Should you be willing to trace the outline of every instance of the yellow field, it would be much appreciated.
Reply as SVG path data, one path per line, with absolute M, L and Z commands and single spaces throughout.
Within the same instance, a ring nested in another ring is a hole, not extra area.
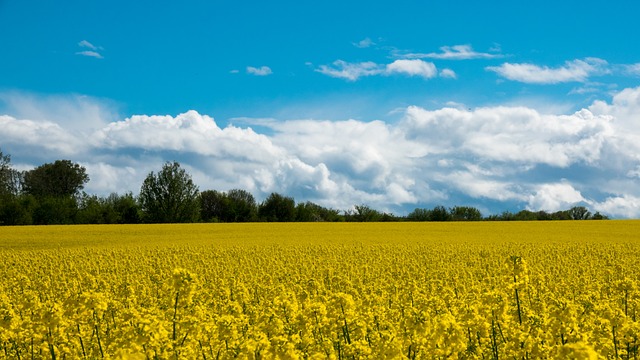
M 0 359 L 78 359 L 121 358 L 128 359 L 325 358 L 529 359 L 552 358 L 597 359 L 639 357 L 640 333 L 640 221 L 575 221 L 569 222 L 432 223 L 248 224 L 0 227 Z

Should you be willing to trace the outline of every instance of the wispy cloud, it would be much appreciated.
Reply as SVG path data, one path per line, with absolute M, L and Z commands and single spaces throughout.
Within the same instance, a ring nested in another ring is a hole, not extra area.
M 340 78 L 352 81 L 354 81 L 363 76 L 369 76 L 381 74 L 381 66 L 373 62 L 367 62 L 351 63 L 341 60 L 337 60 L 332 63 L 332 66 L 326 65 L 322 65 L 318 68 L 315 71 L 331 77 Z
M 457 60 L 480 59 L 492 59 L 504 57 L 504 55 L 497 53 L 485 53 L 474 51 L 470 45 L 456 45 L 454 46 L 444 46 L 440 48 L 441 52 L 437 53 L 411 53 L 400 55 L 400 57 L 410 59 L 416 59 L 425 58 L 445 60 Z
M 377 44 L 370 39 L 368 37 L 364 39 L 357 42 L 353 43 L 353 45 L 359 48 L 367 48 Z
M 266 76 L 272 74 L 272 71 L 270 67 L 266 66 L 262 66 L 258 68 L 250 66 L 246 67 L 246 72 L 249 74 L 259 76 Z
M 86 51 L 76 52 L 76 55 L 80 55 L 84 56 L 97 58 L 99 59 L 103 59 L 104 57 L 99 53 L 95 51 L 92 51 L 88 50 Z
M 86 40 L 81 40 L 77 45 L 81 48 L 85 48 L 90 50 L 85 50 L 76 52 L 75 54 L 78 55 L 102 59 L 104 58 L 100 52 L 100 51 L 104 50 L 103 47 L 95 45 Z
M 499 66 L 492 66 L 484 68 L 489 71 L 492 71 L 505 78 L 510 80 L 533 84 L 553 84 L 571 82 L 586 82 L 590 76 L 604 74 L 609 72 L 607 61 L 596 58 L 587 58 L 583 60 L 566 61 L 564 65 L 554 68 L 527 63 L 505 63 Z
M 355 81 L 364 76 L 388 75 L 400 74 L 410 76 L 417 76 L 427 79 L 435 77 L 438 74 L 436 66 L 432 63 L 417 59 L 400 59 L 389 64 L 383 65 L 372 62 L 349 63 L 342 60 L 335 61 L 331 66 L 327 65 L 321 65 L 316 71 L 328 76 L 345 79 L 351 81 Z
M 103 49 L 100 47 L 94 45 L 88 41 L 87 40 L 83 40 L 78 43 L 78 46 L 88 48 L 95 51 Z
M 625 72 L 628 74 L 636 76 L 640 76 L 640 63 L 635 63 L 637 64 L 624 65 Z

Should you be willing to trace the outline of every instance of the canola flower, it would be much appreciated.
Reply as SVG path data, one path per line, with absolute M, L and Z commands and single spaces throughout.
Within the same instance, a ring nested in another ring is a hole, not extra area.
M 640 342 L 640 222 L 634 221 L 513 223 L 247 224 L 18 227 L 0 228 L 0 359 L 496 359 L 638 359 Z

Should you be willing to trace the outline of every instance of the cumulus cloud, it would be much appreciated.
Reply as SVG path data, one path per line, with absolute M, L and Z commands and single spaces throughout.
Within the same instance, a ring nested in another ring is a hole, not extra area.
M 457 78 L 457 74 L 452 70 L 447 68 L 440 71 L 440 77 L 447 78 L 455 79 Z
M 57 153 L 63 156 L 67 156 L 78 153 L 76 152 L 85 148 L 83 141 L 67 131 L 57 124 L 49 121 L 35 121 L 23 119 L 18 119 L 5 115 L 0 115 L 0 143 L 4 146 L 18 147 L 21 148 L 26 147 L 30 150 L 39 149 L 45 151 Z
M 606 200 L 592 204 L 594 210 L 618 218 L 634 218 L 636 219 L 640 218 L 640 197 L 631 195 L 623 195 L 617 196 L 608 197 Z
M 413 106 L 408 108 L 405 119 L 401 125 L 410 138 L 420 139 L 429 144 L 433 153 L 466 153 L 495 161 L 528 164 L 546 164 L 551 166 L 566 167 L 577 162 L 594 162 L 598 160 L 605 136 L 611 131 L 608 117 L 596 117 L 586 109 L 571 115 L 550 116 L 541 114 L 531 108 L 517 107 L 502 107 L 480 108 L 473 111 L 452 108 L 448 108 L 432 111 Z
M 617 217 L 640 217 L 640 190 L 636 187 L 640 164 L 640 127 L 637 115 L 640 111 L 640 88 L 622 90 L 609 101 L 596 101 L 590 107 L 571 114 L 544 114 L 530 107 L 498 106 L 470 109 L 458 105 L 432 110 L 414 106 L 406 107 L 404 118 L 391 124 L 380 121 L 303 119 L 282 121 L 275 119 L 260 123 L 267 131 L 259 132 L 246 125 L 220 127 L 212 117 L 191 110 L 174 116 L 136 115 L 127 118 L 94 122 L 77 133 L 74 123 L 42 116 L 45 112 L 32 112 L 33 117 L 0 115 L 0 143 L 17 164 L 32 161 L 32 166 L 66 157 L 85 166 L 91 178 L 86 191 L 102 194 L 131 191 L 136 193 L 148 171 L 157 171 L 165 160 L 177 160 L 191 173 L 202 189 L 244 188 L 261 200 L 274 191 L 292 196 L 298 201 L 309 201 L 339 209 L 346 209 L 356 204 L 366 204 L 380 210 L 406 213 L 414 208 L 438 205 L 493 204 L 495 210 L 522 209 L 554 211 L 585 203 L 594 211 Z M 39 155 L 24 159 L 26 153 Z M 415 76 L 423 76 L 419 66 Z M 33 100 L 31 106 L 44 106 Z
M 422 77 L 427 79 L 437 76 L 437 71 L 436 66 L 432 63 L 419 60 L 395 60 L 394 62 L 386 66 L 386 74 L 392 74 L 396 73 L 405 74 L 411 76 L 417 76 Z
M 559 183 L 555 183 L 543 184 L 537 187 L 535 193 L 530 195 L 528 201 L 528 208 L 532 210 L 542 210 L 552 212 L 568 209 L 585 200 L 581 193 L 568 183 L 561 182 Z
M 585 82 L 590 76 L 607 73 L 607 61 L 596 58 L 588 58 L 583 60 L 578 60 L 568 61 L 562 66 L 553 68 L 526 63 L 505 63 L 499 66 L 494 66 L 486 67 L 486 70 L 492 71 L 505 78 L 510 80 L 534 84 L 553 84 L 569 82 Z
M 266 66 L 262 66 L 258 68 L 250 66 L 246 67 L 246 72 L 249 74 L 259 76 L 266 76 L 272 74 L 272 71 L 270 67 Z
M 438 73 L 435 64 L 416 59 L 413 60 L 401 59 L 386 65 L 382 65 L 372 62 L 349 63 L 342 60 L 335 61 L 331 66 L 325 65 L 321 65 L 316 71 L 332 77 L 345 79 L 351 81 L 357 81 L 360 77 L 382 75 L 387 76 L 397 74 L 402 74 L 408 76 L 417 76 L 427 79 L 435 77 Z
M 427 58 L 445 60 L 457 60 L 480 59 L 491 59 L 504 57 L 503 55 L 495 53 L 483 53 L 474 51 L 470 45 L 457 45 L 453 46 L 444 46 L 440 48 L 441 52 L 437 53 L 409 53 L 401 56 L 401 57 L 412 59 Z

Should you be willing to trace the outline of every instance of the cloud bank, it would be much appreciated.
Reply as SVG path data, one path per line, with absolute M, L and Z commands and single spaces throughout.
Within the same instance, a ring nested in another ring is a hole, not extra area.
M 426 58 L 444 60 L 459 60 L 482 59 L 494 59 L 503 57 L 503 55 L 498 53 L 483 53 L 474 51 L 470 45 L 457 45 L 453 46 L 444 46 L 440 48 L 441 52 L 439 53 L 408 53 L 400 56 L 409 59 L 417 59 Z
M 544 114 L 530 107 L 498 106 L 471 109 L 448 107 L 432 110 L 416 106 L 407 107 L 401 120 L 392 124 L 379 121 L 302 119 L 262 122 L 262 131 L 231 125 L 220 127 L 212 117 L 191 110 L 175 116 L 137 115 L 122 119 L 105 119 L 103 111 L 86 112 L 88 125 L 80 128 L 76 122 L 41 116 L 43 111 L 19 112 L 22 103 L 31 107 L 46 106 L 47 100 L 14 101 L 12 115 L 0 115 L 0 142 L 3 152 L 11 154 L 15 165 L 26 168 L 63 158 L 78 162 L 87 168 L 91 180 L 86 187 L 86 191 L 101 194 L 131 191 L 137 193 L 144 177 L 151 171 L 157 171 L 165 160 L 178 160 L 190 172 L 201 189 L 227 190 L 238 187 L 250 191 L 260 200 L 273 191 L 338 209 L 346 209 L 358 204 L 366 204 L 381 210 L 403 215 L 417 207 L 468 205 L 479 207 L 484 213 L 524 209 L 554 211 L 577 205 L 584 205 L 613 217 L 640 217 L 640 189 L 636 186 L 640 176 L 640 88 L 630 88 L 619 92 L 609 101 L 596 101 L 590 106 L 572 114 Z M 380 75 L 399 73 L 423 77 L 437 76 L 437 70 L 418 62 L 395 62 L 386 66 L 361 67 L 361 71 L 378 71 Z M 88 108 L 104 106 L 96 98 L 67 103 Z

